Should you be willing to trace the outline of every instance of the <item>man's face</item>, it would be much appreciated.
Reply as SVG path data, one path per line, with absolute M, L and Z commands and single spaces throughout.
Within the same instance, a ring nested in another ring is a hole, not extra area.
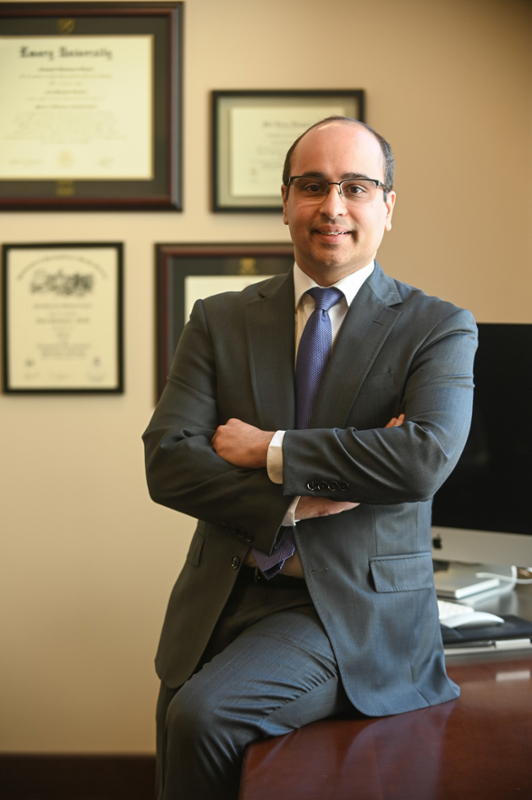
M 321 285 L 329 285 L 370 263 L 375 256 L 385 230 L 390 230 L 395 197 L 395 192 L 389 192 L 385 203 L 382 189 L 378 188 L 374 199 L 367 203 L 345 203 L 336 186 L 331 186 L 328 194 L 320 204 L 297 200 L 292 187 L 287 198 L 287 187 L 283 186 L 283 221 L 288 225 L 295 248 L 295 259 L 300 268 Z M 353 177 L 367 177 L 384 181 L 384 159 L 379 142 L 369 131 L 353 123 L 331 122 L 311 130 L 297 146 L 292 157 L 291 175 L 317 175 L 334 182 Z

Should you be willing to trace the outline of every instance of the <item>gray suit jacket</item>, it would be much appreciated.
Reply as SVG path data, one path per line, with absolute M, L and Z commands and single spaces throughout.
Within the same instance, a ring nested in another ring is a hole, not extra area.
M 192 674 L 234 584 L 237 571 L 251 545 L 269 553 L 282 537 L 281 521 L 294 495 L 316 495 L 359 502 L 360 506 L 342 514 L 300 522 L 295 528 L 295 537 L 310 594 L 335 651 L 343 683 L 351 702 L 366 715 L 378 716 L 406 711 L 456 698 L 459 689 L 446 677 L 433 581 L 430 538 L 431 498 L 455 465 L 467 438 L 471 418 L 476 325 L 470 313 L 390 278 L 377 266 L 357 295 L 339 332 L 327 369 L 311 429 L 294 431 L 294 296 L 291 272 L 240 291 L 219 295 L 197 302 L 179 343 L 167 386 L 145 434 L 148 485 L 153 500 L 199 519 L 185 565 L 171 595 L 157 657 L 158 674 L 169 686 L 178 687 Z M 284 485 L 272 484 L 265 471 L 236 468 L 217 456 L 210 443 L 215 428 L 233 416 L 265 430 L 287 430 L 283 445 Z M 383 429 L 389 419 L 404 412 L 407 418 L 400 428 Z

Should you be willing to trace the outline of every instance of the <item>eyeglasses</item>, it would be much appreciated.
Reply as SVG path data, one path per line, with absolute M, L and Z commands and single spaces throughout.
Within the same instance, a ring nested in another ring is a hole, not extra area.
M 290 176 L 288 183 L 288 191 L 292 186 L 294 196 L 297 201 L 308 203 L 321 203 L 329 193 L 331 185 L 338 185 L 339 193 L 345 203 L 354 204 L 371 202 L 375 197 L 377 188 L 382 188 L 385 202 L 387 195 L 386 186 L 378 179 L 346 179 L 339 182 L 331 182 L 323 178 L 312 176 Z

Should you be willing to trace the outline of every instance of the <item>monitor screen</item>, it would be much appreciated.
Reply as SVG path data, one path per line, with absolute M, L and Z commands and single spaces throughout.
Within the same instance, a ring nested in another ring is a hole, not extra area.
M 454 471 L 434 497 L 432 528 L 499 534 L 517 534 L 532 558 L 532 324 L 511 324 L 479 323 L 479 345 L 475 362 L 475 391 L 471 431 L 464 451 Z M 481 543 L 490 544 L 490 539 L 476 537 L 477 562 L 484 562 Z M 438 552 L 437 538 L 433 556 L 453 560 L 457 557 L 450 551 Z M 512 539 L 506 539 L 508 548 Z

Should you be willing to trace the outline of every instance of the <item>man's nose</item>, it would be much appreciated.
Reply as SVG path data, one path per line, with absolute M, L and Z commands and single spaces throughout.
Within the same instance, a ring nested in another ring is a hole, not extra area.
M 322 212 L 331 218 L 344 215 L 346 212 L 346 206 L 344 198 L 340 193 L 340 186 L 336 184 L 330 184 L 328 193 L 322 202 L 320 209 Z

